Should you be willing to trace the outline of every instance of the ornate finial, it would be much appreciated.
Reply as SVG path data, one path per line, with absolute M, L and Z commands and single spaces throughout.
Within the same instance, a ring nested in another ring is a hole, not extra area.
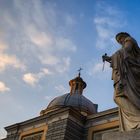
M 84 70 L 80 67 L 78 70 L 79 73 L 78 74 L 79 78 L 81 74 L 81 72 L 80 74 L 81 70 Z

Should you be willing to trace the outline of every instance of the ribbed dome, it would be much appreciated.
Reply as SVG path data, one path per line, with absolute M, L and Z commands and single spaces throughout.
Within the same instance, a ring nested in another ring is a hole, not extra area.
M 71 88 L 70 91 L 70 93 L 65 94 L 61 96 L 59 96 L 55 98 L 51 101 L 46 109 L 41 111 L 40 114 L 46 114 L 46 113 L 51 111 L 57 108 L 66 107 L 73 107 L 73 108 L 78 110 L 79 111 L 84 115 L 88 115 L 93 114 L 97 112 L 97 104 L 94 104 L 88 99 L 82 95 L 84 87 L 85 88 L 86 88 L 86 84 L 80 76 L 80 70 L 81 70 L 80 68 L 78 76 L 75 78 L 69 81 L 69 84 Z
M 97 105 L 92 103 L 91 101 L 82 95 L 78 94 L 76 94 L 70 95 L 70 93 L 66 93 L 68 94 L 65 94 L 61 96 L 59 96 L 53 99 L 49 104 L 47 108 L 48 109 L 50 109 L 56 107 L 75 107 L 73 108 L 77 109 L 82 112 L 88 114 L 88 115 L 93 114 L 97 112 Z

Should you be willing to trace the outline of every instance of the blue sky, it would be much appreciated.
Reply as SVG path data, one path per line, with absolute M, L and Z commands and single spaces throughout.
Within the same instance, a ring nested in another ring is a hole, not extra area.
M 139 30 L 140 20 L 139 14 L 140 10 L 139 6 L 140 4 L 139 0 L 127 1 L 129 0 L 118 0 L 114 1 L 110 0 L 0 0 L 0 138 L 4 137 L 6 133 L 3 128 L 4 127 L 19 122 L 38 116 L 41 110 L 47 107 L 48 103 L 55 97 L 63 94 L 69 92 L 69 86 L 68 81 L 77 76 L 79 67 L 84 68 L 81 73 L 82 77 L 87 84 L 87 88 L 85 89 L 83 94 L 94 103 L 98 104 L 98 111 L 101 111 L 112 108 L 116 106 L 113 100 L 113 88 L 111 78 L 111 69 L 108 64 L 105 64 L 105 68 L 102 72 L 102 67 L 103 65 L 101 57 L 104 53 L 113 54 L 120 47 L 115 40 L 115 36 L 118 32 L 123 31 L 130 33 L 137 41 L 139 44 L 140 40 L 140 34 Z

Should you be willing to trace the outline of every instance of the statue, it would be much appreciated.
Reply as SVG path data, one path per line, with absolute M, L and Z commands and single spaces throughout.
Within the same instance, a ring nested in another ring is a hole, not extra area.
M 117 105 L 118 105 L 119 109 L 120 129 L 120 131 L 129 131 L 131 130 L 140 128 L 140 49 L 135 39 L 131 37 L 128 33 L 124 32 L 123 32 L 116 34 L 116 39 L 118 43 L 122 45 L 122 48 L 117 51 L 111 56 L 107 56 L 107 54 L 106 54 L 102 56 L 103 62 L 105 61 L 109 62 L 111 67 L 112 67 L 112 79 L 114 82 L 114 100 Z

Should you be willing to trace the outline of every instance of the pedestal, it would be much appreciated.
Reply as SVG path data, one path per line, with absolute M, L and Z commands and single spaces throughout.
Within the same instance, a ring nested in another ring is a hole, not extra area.
M 140 129 L 137 130 L 136 130 L 125 132 L 113 132 L 104 134 L 102 140 L 140 140 Z

